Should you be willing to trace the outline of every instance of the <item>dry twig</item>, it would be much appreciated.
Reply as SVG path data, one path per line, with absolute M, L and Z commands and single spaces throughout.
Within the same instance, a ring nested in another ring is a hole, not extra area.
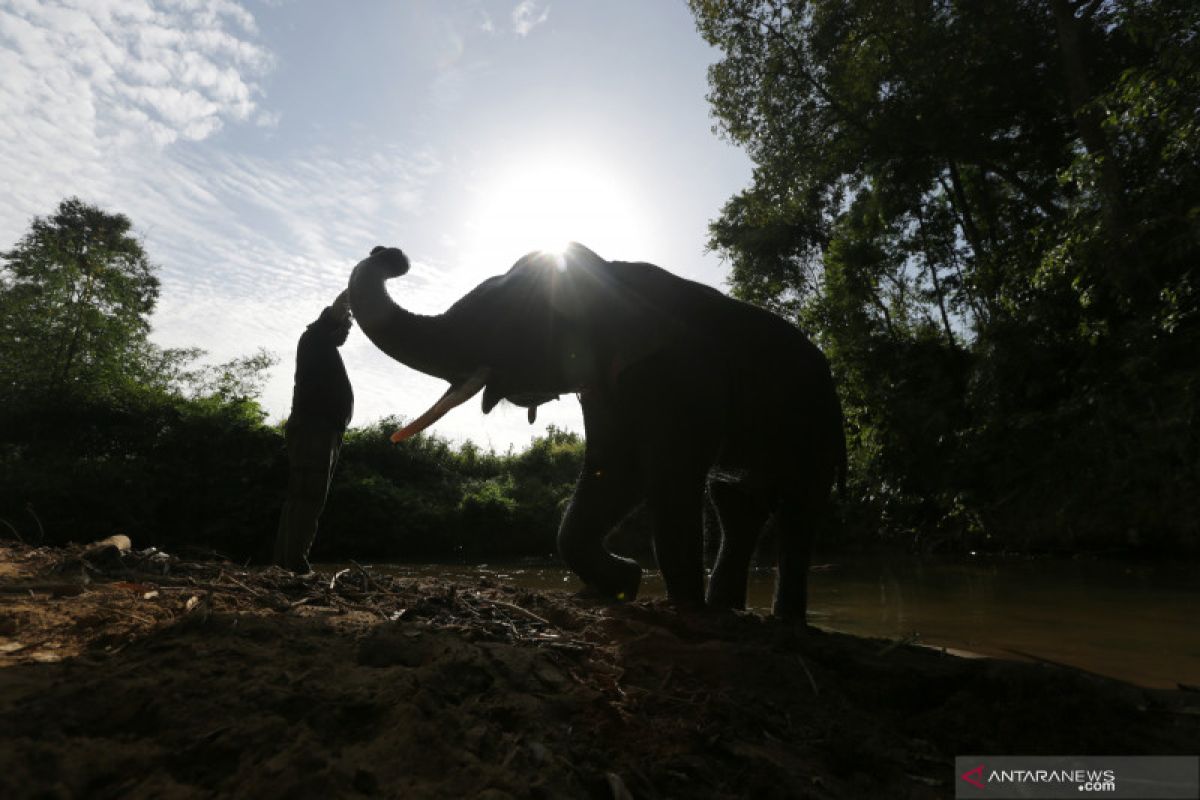
M 797 655 L 797 659 L 800 665 L 808 679 L 812 688 L 814 695 L 819 695 L 820 691 L 814 677 L 801 656 Z

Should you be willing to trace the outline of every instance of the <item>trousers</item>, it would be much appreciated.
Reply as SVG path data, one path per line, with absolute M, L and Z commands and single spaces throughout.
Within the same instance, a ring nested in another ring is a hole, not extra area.
M 273 563 L 293 571 L 306 573 L 311 570 L 307 557 L 317 534 L 319 519 L 325 505 L 331 480 L 343 439 L 343 430 L 314 426 L 289 428 L 286 435 L 289 464 L 289 477 L 287 495 L 281 514 L 273 554 Z

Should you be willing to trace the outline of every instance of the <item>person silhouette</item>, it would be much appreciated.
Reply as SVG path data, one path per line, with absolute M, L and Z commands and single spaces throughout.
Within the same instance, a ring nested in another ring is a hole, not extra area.
M 347 299 L 344 291 L 301 335 L 297 347 L 293 400 L 286 428 L 289 474 L 287 497 L 282 509 L 272 559 L 273 563 L 297 573 L 311 572 L 307 556 L 316 538 L 319 518 L 323 510 L 345 431 L 353 415 L 353 392 L 338 349 L 346 341 L 352 325 Z

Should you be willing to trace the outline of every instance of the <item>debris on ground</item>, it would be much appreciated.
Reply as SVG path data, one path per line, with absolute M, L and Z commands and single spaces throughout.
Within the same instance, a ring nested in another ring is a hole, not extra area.
M 127 798 L 531 797 L 640 798 L 944 797 L 953 794 L 953 757 L 962 754 L 1185 754 L 1200 740 L 1200 694 L 1141 688 L 1052 664 L 961 658 L 928 648 L 806 629 L 753 614 L 681 614 L 661 600 L 610 605 L 560 592 L 528 592 L 485 577 L 473 584 L 390 576 L 362 566 L 306 575 L 134 549 L 127 540 L 98 547 L 38 548 L 0 544 L 0 797 Z

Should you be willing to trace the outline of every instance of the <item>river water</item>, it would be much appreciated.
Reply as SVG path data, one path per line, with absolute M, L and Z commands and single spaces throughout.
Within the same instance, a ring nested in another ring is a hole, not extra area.
M 822 628 L 861 635 L 898 639 L 916 636 L 919 643 L 1001 657 L 1043 659 L 1152 687 L 1200 686 L 1200 565 L 1141 565 L 1099 560 L 1015 559 L 976 558 L 962 559 L 832 557 L 826 560 L 817 559 L 810 579 L 810 623 Z M 472 582 L 483 576 L 532 589 L 579 589 L 577 578 L 562 566 L 541 564 L 474 565 L 375 565 L 379 569 L 403 575 L 436 575 L 444 579 Z M 771 570 L 756 570 L 752 575 L 748 606 L 769 612 L 774 577 Z M 662 581 L 655 571 L 645 572 L 642 596 L 662 595 Z

